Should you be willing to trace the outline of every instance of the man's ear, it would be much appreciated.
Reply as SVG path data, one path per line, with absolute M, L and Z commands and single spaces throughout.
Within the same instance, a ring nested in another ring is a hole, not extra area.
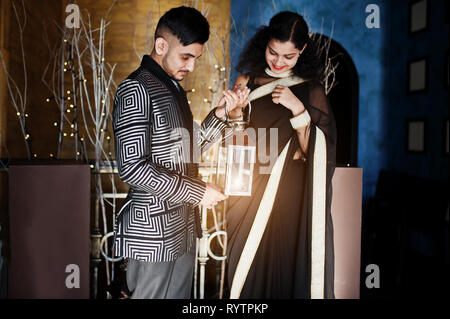
M 168 48 L 169 46 L 167 41 L 162 37 L 158 37 L 155 41 L 155 50 L 158 55 L 165 55 L 165 54 L 168 50 Z

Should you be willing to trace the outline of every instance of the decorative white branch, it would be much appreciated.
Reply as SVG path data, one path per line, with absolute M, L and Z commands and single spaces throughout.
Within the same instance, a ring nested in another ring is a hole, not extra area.
M 0 58 L 6 82 L 11 103 L 15 110 L 18 117 L 21 132 L 24 139 L 25 146 L 28 159 L 31 159 L 31 153 L 29 139 L 29 135 L 26 128 L 26 121 L 27 115 L 26 111 L 27 105 L 28 83 L 27 69 L 25 55 L 23 40 L 23 33 L 25 29 L 27 21 L 27 16 L 24 1 L 22 0 L 21 5 L 23 13 L 22 20 L 20 17 L 14 1 L 11 2 L 19 29 L 19 40 L 23 73 L 22 75 L 24 83 L 23 84 L 23 89 L 20 89 L 16 82 L 7 69 L 6 62 L 2 52 L 0 50 Z

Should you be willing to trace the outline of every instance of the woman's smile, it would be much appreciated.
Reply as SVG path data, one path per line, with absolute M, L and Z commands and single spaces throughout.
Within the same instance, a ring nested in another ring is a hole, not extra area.
M 272 64 L 273 68 L 278 71 L 279 71 L 285 68 L 286 66 L 277 67 L 273 62 Z

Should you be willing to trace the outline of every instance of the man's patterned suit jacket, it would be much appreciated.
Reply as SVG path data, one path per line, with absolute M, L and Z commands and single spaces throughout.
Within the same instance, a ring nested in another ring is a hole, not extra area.
M 197 178 L 198 168 L 195 156 L 219 139 L 226 125 L 215 116 L 213 108 L 201 125 L 193 124 L 193 119 L 184 90 L 147 54 L 143 59 L 140 67 L 120 84 L 116 93 L 113 115 L 113 126 L 115 137 L 116 156 L 120 179 L 130 185 L 129 193 L 116 219 L 114 247 L 115 255 L 150 262 L 159 262 L 175 260 L 193 247 L 198 233 L 198 211 L 196 207 L 201 200 L 205 191 L 205 183 Z

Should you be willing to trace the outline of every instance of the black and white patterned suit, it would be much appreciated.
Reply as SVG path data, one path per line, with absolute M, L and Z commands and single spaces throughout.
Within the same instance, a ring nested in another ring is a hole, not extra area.
M 116 219 L 115 232 L 115 255 L 138 260 L 152 262 L 174 261 L 194 246 L 196 235 L 199 236 L 199 219 L 197 206 L 201 200 L 205 191 L 205 183 L 197 178 L 198 168 L 194 156 L 214 143 L 221 135 L 226 125 L 215 116 L 215 109 L 210 112 L 200 127 L 194 123 L 184 90 L 174 81 L 167 74 L 150 56 L 145 55 L 140 67 L 120 84 L 116 93 L 113 115 L 113 126 L 115 137 L 116 156 L 120 179 L 130 185 L 129 194 Z

